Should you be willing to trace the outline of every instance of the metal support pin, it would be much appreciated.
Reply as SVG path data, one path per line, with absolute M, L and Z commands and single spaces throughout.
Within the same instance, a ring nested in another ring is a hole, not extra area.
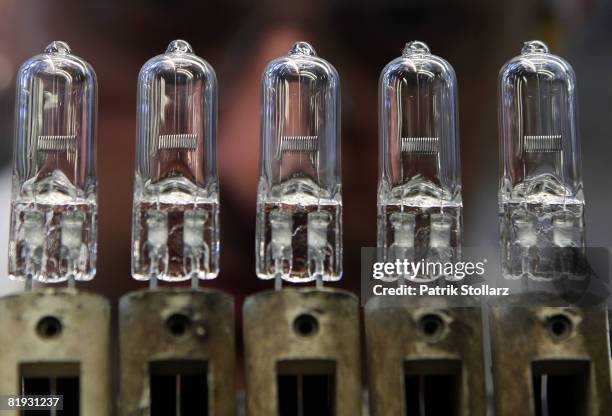
M 315 280 L 317 289 L 323 288 L 323 276 L 325 272 L 325 260 L 332 250 L 328 250 L 328 246 L 327 235 L 330 224 L 330 214 L 324 211 L 316 211 L 308 214 L 307 236 L 309 273 Z
M 184 272 L 191 276 L 192 289 L 197 289 L 199 286 L 199 272 L 201 263 L 204 263 L 205 274 L 209 273 L 209 267 L 208 269 L 210 250 L 204 239 L 205 227 L 208 220 L 208 213 L 204 210 L 188 210 L 184 212 L 183 239 L 183 262 Z
M 23 229 L 25 244 L 23 251 L 19 255 L 26 264 L 25 270 L 26 284 L 25 288 L 27 292 L 31 291 L 33 287 L 33 280 L 35 280 L 37 275 L 42 274 L 45 267 L 46 258 L 45 254 L 46 234 L 45 216 L 41 211 L 35 210 L 28 210 L 23 213 Z
M 282 277 L 285 272 L 284 270 L 286 263 L 291 269 L 291 265 L 293 258 L 292 238 L 293 226 L 293 219 L 292 214 L 278 210 L 276 210 L 270 213 L 271 233 L 270 254 L 275 266 L 275 289 L 279 290 L 282 289 Z
M 66 212 L 62 214 L 61 223 L 61 259 L 66 262 L 66 271 L 68 275 L 68 287 L 73 288 L 75 287 L 76 274 L 78 273 L 79 265 L 82 261 L 83 251 L 87 252 L 83 247 L 83 232 L 84 216 L 81 212 L 75 211 L 73 212 Z
M 168 263 L 167 243 L 168 237 L 168 218 L 166 212 L 159 210 L 149 210 L 147 220 L 146 218 L 148 234 L 146 247 L 150 263 L 149 269 L 150 277 L 150 287 L 152 290 L 157 288 L 157 282 L 160 274 L 167 271 Z M 162 263 L 161 269 L 159 264 Z

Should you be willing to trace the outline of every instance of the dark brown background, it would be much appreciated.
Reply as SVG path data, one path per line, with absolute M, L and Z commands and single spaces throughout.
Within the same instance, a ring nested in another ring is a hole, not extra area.
M 254 272 L 254 228 L 259 139 L 259 82 L 265 64 L 272 59 L 285 53 L 296 39 L 311 42 L 320 55 L 335 65 L 341 77 L 345 272 L 341 287 L 358 290 L 360 247 L 375 245 L 377 168 L 377 84 L 380 71 L 387 62 L 399 55 L 406 41 L 417 39 L 427 42 L 433 52 L 447 59 L 455 68 L 459 82 L 461 151 L 465 212 L 464 245 L 498 245 L 496 210 L 498 174 L 497 75 L 502 64 L 519 52 L 523 41 L 538 38 L 548 43 L 552 51 L 567 58 L 577 71 L 589 244 L 612 246 L 611 192 L 612 122 L 612 4 L 594 0 L 536 1 L 377 1 L 313 0 L 293 3 L 286 0 L 243 1 L 85 0 L 0 0 L 0 165 L 10 164 L 15 74 L 20 64 L 55 39 L 67 41 L 75 53 L 93 64 L 99 79 L 98 167 L 100 208 L 98 274 L 93 283 L 80 286 L 106 294 L 115 302 L 120 295 L 143 286 L 130 278 L 131 205 L 134 164 L 136 78 L 140 67 L 149 58 L 164 51 L 171 39 L 184 38 L 215 68 L 219 81 L 219 121 L 218 151 L 222 208 L 222 248 L 220 277 L 206 286 L 222 289 L 237 296 L 238 309 L 244 295 L 270 287 L 270 283 L 257 281 Z

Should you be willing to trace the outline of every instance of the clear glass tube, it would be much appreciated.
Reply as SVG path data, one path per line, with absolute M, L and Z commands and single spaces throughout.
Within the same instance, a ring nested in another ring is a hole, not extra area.
M 502 244 L 502 267 L 504 276 L 508 278 L 526 277 L 537 280 L 549 279 L 560 275 L 554 268 L 559 259 L 555 257 L 564 255 L 564 248 L 584 248 L 584 202 L 581 172 L 580 147 L 576 119 L 576 84 L 574 71 L 565 60 L 549 53 L 548 47 L 541 41 L 531 41 L 525 43 L 520 55 L 512 59 L 502 67 L 499 78 L 499 108 L 501 163 L 499 199 L 500 229 Z
M 295 282 L 340 280 L 342 272 L 340 133 L 340 88 L 338 74 L 331 64 L 317 56 L 313 48 L 305 42 L 297 42 L 286 56 L 274 60 L 267 66 L 263 75 L 262 87 L 261 173 L 258 191 L 256 243 L 256 271 L 259 278 L 266 279 L 275 278 Z
M 190 45 L 182 40 L 174 40 L 168 47 L 166 52 L 149 60 L 141 69 L 138 82 L 138 125 L 133 220 L 132 275 L 136 280 L 178 281 L 216 278 L 219 268 L 219 221 L 218 182 L 216 162 L 217 84 L 213 68 L 205 61 L 194 54 Z
M 380 168 L 378 202 L 378 246 L 387 259 L 393 261 L 397 256 L 399 246 L 411 262 L 425 259 L 432 262 L 456 261 L 460 257 L 461 241 L 462 209 L 457 106 L 457 84 L 454 70 L 447 61 L 430 53 L 429 48 L 422 42 L 414 41 L 407 44 L 402 55 L 388 64 L 382 71 L 379 86 L 379 138 Z M 420 275 L 410 277 L 414 280 L 430 280 L 441 276 Z
M 73 54 L 66 42 L 56 41 L 48 45 L 42 54 L 32 57 L 21 66 L 17 79 L 15 133 L 9 252 L 9 276 L 13 278 L 52 282 L 93 279 L 96 271 L 97 182 L 96 177 L 96 151 L 95 147 L 97 104 L 97 84 L 95 72 L 89 64 Z

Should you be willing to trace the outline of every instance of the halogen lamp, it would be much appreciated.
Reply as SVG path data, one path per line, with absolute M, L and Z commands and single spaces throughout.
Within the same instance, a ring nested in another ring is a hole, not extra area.
M 506 278 L 527 278 L 537 280 L 545 280 L 571 274 L 571 270 L 557 266 L 568 263 L 564 257 L 584 248 L 584 202 L 581 172 L 580 145 L 576 120 L 576 82 L 573 69 L 565 60 L 550 53 L 546 45 L 538 40 L 525 43 L 520 55 L 512 59 L 502 67 L 499 78 L 499 107 L 501 162 L 502 167 L 499 194 L 499 207 L 503 273 Z
M 447 61 L 430 53 L 429 48 L 422 42 L 414 41 L 407 44 L 401 56 L 390 62 L 382 71 L 379 84 L 379 136 L 380 168 L 378 198 L 378 248 L 387 261 L 406 260 L 413 262 L 423 261 L 445 263 L 459 260 L 461 245 L 462 210 L 457 109 L 457 82 L 453 68 Z M 427 281 L 442 277 L 441 275 L 404 276 L 419 281 Z M 452 281 L 454 276 L 443 276 Z
M 259 278 L 298 282 L 339 280 L 342 273 L 342 260 L 340 138 L 340 88 L 338 74 L 332 65 L 319 57 L 308 43 L 298 41 L 286 55 L 273 61 L 265 68 L 262 83 L 261 170 L 257 200 L 256 271 Z
M 218 183 L 216 161 L 217 83 L 213 68 L 205 61 L 194 54 L 190 45 L 181 39 L 169 44 L 165 53 L 149 60 L 141 69 L 138 81 L 138 122 L 133 214 L 133 235 L 132 276 L 138 280 L 182 281 L 215 278 L 219 270 L 219 222 Z
M 96 271 L 97 184 L 96 175 L 96 148 L 97 84 L 95 72 L 89 64 L 72 53 L 68 44 L 55 40 L 41 54 L 33 57 L 25 62 L 18 73 L 17 82 L 14 156 L 9 249 L 9 277 L 49 283 L 92 279 Z

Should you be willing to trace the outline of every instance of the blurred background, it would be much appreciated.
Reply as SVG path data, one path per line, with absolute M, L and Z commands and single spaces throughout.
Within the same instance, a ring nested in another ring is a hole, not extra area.
M 612 178 L 610 174 L 612 150 L 612 2 L 593 0 L 552 0 L 492 2 L 485 0 L 454 1 L 446 0 L 313 0 L 298 2 L 283 0 L 214 0 L 210 1 L 166 0 L 0 0 L 0 219 L 2 275 L 6 275 L 5 259 L 10 193 L 10 167 L 13 132 L 15 75 L 21 63 L 54 40 L 68 41 L 74 53 L 93 64 L 99 81 L 98 156 L 99 198 L 99 249 L 97 278 L 81 287 L 108 295 L 114 305 L 121 295 L 144 286 L 130 278 L 131 212 L 135 140 L 136 82 L 140 66 L 151 57 L 164 52 L 169 42 L 180 37 L 190 42 L 196 53 L 212 64 L 219 79 L 219 116 L 218 155 L 222 203 L 221 264 L 220 278 L 205 285 L 236 295 L 238 316 L 245 295 L 271 287 L 271 283 L 258 281 L 254 272 L 254 232 L 258 164 L 261 73 L 269 60 L 285 54 L 296 40 L 310 41 L 320 56 L 332 63 L 340 73 L 342 88 L 342 136 L 345 272 L 340 286 L 358 292 L 361 247 L 376 245 L 377 134 L 377 90 L 379 73 L 387 62 L 400 55 L 405 42 L 416 39 L 426 42 L 434 53 L 447 59 L 454 67 L 458 77 L 464 209 L 464 245 L 469 246 L 498 246 L 497 215 L 498 155 L 497 112 L 497 74 L 503 63 L 519 53 L 524 40 L 541 39 L 573 65 L 577 74 L 586 204 L 587 236 L 590 246 L 612 246 Z

